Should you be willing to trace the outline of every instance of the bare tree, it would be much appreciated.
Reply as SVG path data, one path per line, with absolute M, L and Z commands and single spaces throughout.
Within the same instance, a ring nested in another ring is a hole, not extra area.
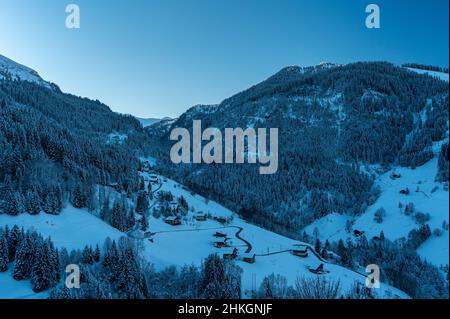
M 314 278 L 297 277 L 295 285 L 295 297 L 298 299 L 337 299 L 339 295 L 341 289 L 341 285 L 339 280 L 327 280 L 326 278 L 319 276 L 312 277 Z
M 264 278 L 259 289 L 258 293 L 257 298 L 262 299 L 288 299 L 290 296 L 290 288 L 287 283 L 287 279 L 284 276 L 277 274 L 276 275 L 272 273 L 272 274 Z

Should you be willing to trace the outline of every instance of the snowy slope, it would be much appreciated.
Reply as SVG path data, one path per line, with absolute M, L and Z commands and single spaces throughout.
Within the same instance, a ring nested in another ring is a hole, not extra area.
M 317 257 L 310 253 L 307 258 L 296 257 L 287 251 L 302 243 L 279 235 L 245 222 L 232 212 L 214 201 L 208 201 L 201 196 L 193 194 L 181 185 L 169 179 L 161 177 L 164 182 L 158 191 L 169 191 L 176 197 L 183 196 L 196 213 L 200 211 L 219 217 L 233 217 L 232 221 L 225 226 L 213 220 L 198 222 L 193 219 L 193 215 L 191 211 L 181 226 L 171 226 L 165 223 L 160 219 L 149 217 L 150 231 L 154 233 L 153 242 L 147 241 L 145 245 L 145 257 L 153 263 L 157 269 L 161 269 L 169 265 L 200 264 L 205 257 L 212 253 L 223 253 L 223 250 L 213 247 L 214 239 L 213 235 L 216 231 L 225 232 L 231 238 L 232 246 L 238 248 L 239 254 L 236 262 L 244 271 L 242 279 L 243 291 L 248 294 L 253 289 L 258 288 L 263 278 L 273 273 L 284 275 L 287 279 L 289 284 L 293 285 L 298 276 L 314 276 L 309 272 L 308 267 L 317 267 L 321 262 Z M 365 280 L 364 276 L 337 265 L 326 263 L 325 267 L 330 273 L 324 276 L 341 281 L 343 291 L 349 289 L 356 281 L 364 284 Z M 252 245 L 252 253 L 256 253 L 256 264 L 245 263 L 242 259 L 242 255 L 248 248 L 245 242 L 237 238 L 235 234 L 242 227 L 240 236 Z M 407 297 L 403 292 L 391 287 L 383 285 L 377 293 L 386 298 Z M 146 180 L 148 175 L 144 173 Z
M 110 226 L 88 212 L 84 210 L 77 209 L 69 206 L 59 215 L 50 215 L 43 213 L 36 215 L 22 214 L 18 216 L 0 215 L 0 227 L 7 225 L 12 226 L 17 225 L 27 230 L 32 228 L 39 232 L 45 237 L 50 237 L 57 247 L 63 247 L 67 248 L 69 252 L 73 249 L 83 249 L 85 245 L 94 245 L 99 244 L 101 248 L 106 238 L 119 239 L 124 234 Z
M 12 274 L 12 266 L 10 266 L 8 271 L 0 274 L 0 299 L 46 299 L 48 296 L 48 292 L 36 293 L 32 290 L 30 281 L 25 280 L 23 281 L 17 281 L 13 279 Z
M 432 71 L 425 70 L 413 68 L 406 68 L 414 72 L 421 74 L 427 74 L 431 76 L 436 77 L 444 81 L 450 82 L 449 81 L 449 74 L 447 73 Z
M 20 80 L 24 81 L 33 82 L 51 89 L 51 84 L 42 79 L 37 72 L 27 67 L 13 61 L 5 57 L 0 54 L 0 80 L 4 79 L 6 74 L 7 75 L 11 76 L 13 80 Z
M 11 228 L 15 225 L 22 227 L 26 230 L 33 229 L 40 233 L 45 237 L 51 237 L 56 247 L 60 248 L 65 247 L 69 252 L 73 249 L 82 249 L 87 245 L 94 247 L 97 243 L 101 247 L 107 237 L 117 240 L 121 237 L 126 235 L 119 231 L 84 210 L 76 209 L 69 206 L 58 216 L 42 213 L 35 216 L 27 214 L 22 214 L 18 216 L 0 215 L 0 227 L 7 225 Z M 26 280 L 22 281 L 17 281 L 12 278 L 11 272 L 13 268 L 11 264 L 7 273 L 0 273 L 0 298 L 8 299 L 12 298 L 19 299 L 41 299 L 49 297 L 47 292 L 37 294 L 32 291 L 30 281 Z
M 435 181 L 438 160 L 436 156 L 424 165 L 415 169 L 397 167 L 379 176 L 375 183 L 381 187 L 382 193 L 376 202 L 366 210 L 366 212 L 354 220 L 353 229 L 364 230 L 368 239 L 379 235 L 382 230 L 386 237 L 391 240 L 407 237 L 409 232 L 420 227 L 412 217 L 404 214 L 404 206 L 413 202 L 416 212 L 428 213 L 431 217 L 428 223 L 432 230 L 441 228 L 444 221 L 449 222 L 449 193 L 443 189 L 443 184 Z M 346 221 L 352 219 L 347 215 L 331 214 L 309 225 L 305 230 L 309 234 L 313 234 L 316 227 L 319 232 L 319 237 L 323 240 L 336 241 L 353 237 L 345 229 Z M 433 236 L 422 245 L 418 250 L 419 255 L 438 266 L 449 264 L 449 236 L 448 231 L 444 231 L 443 235 L 439 237 Z M 387 211 L 383 222 L 379 224 L 374 221 L 374 214 L 381 206 Z M 400 191 L 407 188 L 411 191 L 409 195 L 401 195 Z M 391 176 L 394 172 L 402 177 L 397 179 L 392 179 Z M 403 208 L 399 208 L 399 203 L 402 203 Z

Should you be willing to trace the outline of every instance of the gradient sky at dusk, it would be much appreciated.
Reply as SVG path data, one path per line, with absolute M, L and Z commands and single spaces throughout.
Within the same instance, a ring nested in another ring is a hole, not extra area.
M 42 77 L 59 85 L 63 91 L 103 101 L 115 111 L 146 117 L 177 116 L 194 104 L 214 104 L 265 79 L 286 65 L 312 65 L 324 61 L 343 63 L 365 60 L 385 60 L 396 63 L 412 62 L 448 66 L 449 52 L 449 35 L 448 0 L 374 0 L 370 1 L 352 0 L 137 0 L 130 1 L 81 0 L 0 0 L 0 53 L 39 72 Z M 381 9 L 381 30 L 370 30 L 365 27 L 365 6 L 370 3 L 377 3 Z M 81 11 L 81 30 L 65 29 L 65 6 L 70 3 L 79 4 Z

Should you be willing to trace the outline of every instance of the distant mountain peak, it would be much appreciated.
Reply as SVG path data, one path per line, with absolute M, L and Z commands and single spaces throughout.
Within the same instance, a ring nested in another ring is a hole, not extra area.
M 17 80 L 24 81 L 32 82 L 43 86 L 51 89 L 54 85 L 42 79 L 38 73 L 34 70 L 28 67 L 18 63 L 0 54 L 0 80 L 5 79 Z

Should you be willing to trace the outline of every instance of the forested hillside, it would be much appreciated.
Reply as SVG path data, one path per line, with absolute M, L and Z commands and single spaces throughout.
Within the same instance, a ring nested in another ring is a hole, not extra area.
M 373 63 L 356 63 L 342 66 L 327 64 L 306 68 L 288 67 L 261 83 L 226 100 L 215 106 L 197 106 L 189 110 L 168 128 L 164 127 L 159 135 L 155 133 L 155 128 L 148 128 L 155 145 L 154 152 L 162 159 L 159 163 L 161 171 L 180 180 L 196 191 L 212 197 L 250 220 L 279 231 L 296 231 L 330 212 L 361 214 L 376 198 L 377 190 L 372 188 L 374 178 L 364 169 L 366 165 L 380 165 L 385 168 L 395 164 L 414 167 L 422 165 L 433 156 L 430 150 L 432 142 L 443 139 L 448 129 L 448 83 L 426 75 L 421 75 L 385 62 Z M 191 165 L 177 166 L 171 165 L 168 156 L 171 143 L 169 139 L 170 128 L 180 127 L 191 128 L 193 119 L 202 120 L 203 127 L 279 128 L 279 169 L 277 174 L 260 176 L 256 165 Z
M 94 185 L 112 185 L 120 191 L 124 191 L 130 194 L 139 188 L 138 168 L 140 164 L 136 156 L 142 153 L 147 137 L 140 124 L 135 118 L 114 113 L 105 105 L 97 101 L 93 101 L 62 93 L 56 86 L 45 86 L 38 83 L 4 77 L 0 82 L 0 165 L 0 212 L 14 215 L 24 212 L 37 213 L 42 210 L 48 213 L 57 214 L 68 200 L 78 207 L 88 207 L 93 204 Z M 115 133 L 127 134 L 126 143 L 108 143 L 108 135 Z

